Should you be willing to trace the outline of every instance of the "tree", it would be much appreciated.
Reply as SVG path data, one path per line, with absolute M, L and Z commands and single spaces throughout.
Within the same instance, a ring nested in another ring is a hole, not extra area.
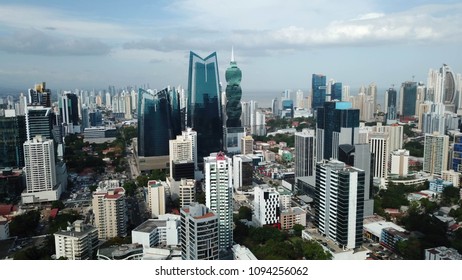
M 398 241 L 397 246 L 399 254 L 405 259 L 408 260 L 422 260 L 423 258 L 423 250 L 422 245 L 420 240 L 416 238 L 411 237 L 407 240 L 403 241 Z
M 302 232 L 305 228 L 304 226 L 299 224 L 295 224 L 292 228 L 293 232 L 294 230 L 294 235 L 298 236 L 299 237 L 301 236 Z
M 241 206 L 239 209 L 238 214 L 238 218 L 239 220 L 244 219 L 251 221 L 252 219 L 252 209 L 248 207 L 244 206 Z
M 35 210 L 33 211 L 29 211 L 24 214 L 14 217 L 9 226 L 10 232 L 10 236 L 16 236 L 23 237 L 35 235 L 35 231 L 39 223 L 40 219 L 40 212 Z
M 58 208 L 60 210 L 65 208 L 65 206 L 63 202 L 58 200 L 57 201 L 53 201 L 51 205 L 52 208 Z
M 135 182 L 130 180 L 125 182 L 122 187 L 125 189 L 125 194 L 126 192 L 127 196 L 134 196 L 135 192 L 137 188 L 137 186 Z
M 147 176 L 145 175 L 140 175 L 136 178 L 136 182 L 138 186 L 139 187 L 146 187 L 149 180 Z
M 460 192 L 459 188 L 451 187 L 447 187 L 443 190 L 442 195 L 442 199 L 441 203 L 444 205 L 450 206 L 455 204 L 459 201 L 460 197 Z

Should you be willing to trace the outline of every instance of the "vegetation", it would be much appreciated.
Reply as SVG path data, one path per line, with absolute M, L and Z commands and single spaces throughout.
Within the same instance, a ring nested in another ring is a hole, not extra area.
M 410 141 L 404 144 L 404 149 L 410 150 L 409 151 L 411 156 L 418 157 L 423 157 L 424 149 L 424 145 L 421 143 L 417 141 Z
M 45 238 L 44 242 L 39 245 L 35 245 L 26 249 L 17 252 L 13 255 L 14 260 L 51 260 L 51 256 L 55 254 L 55 244 L 54 237 L 55 236 L 51 235 Z
M 403 126 L 403 134 L 408 137 L 410 138 L 415 137 L 418 135 L 411 129 L 415 128 L 415 125 L 413 124 L 410 125 L 406 124 L 404 125 Z
M 11 222 L 9 226 L 10 236 L 26 237 L 35 235 L 36 229 L 39 224 L 40 218 L 40 211 L 30 211 L 26 213 L 15 217 Z
M 71 224 L 75 221 L 82 218 L 76 211 L 72 211 L 68 213 L 61 213 L 58 215 L 53 219 L 50 216 L 49 223 L 49 228 L 48 232 L 49 234 L 53 234 L 61 230 L 66 230 L 67 226 Z
M 237 243 L 246 245 L 254 254 L 259 260 L 278 260 L 285 259 L 294 260 L 299 259 L 322 260 L 327 260 L 332 258 L 331 254 L 324 251 L 322 247 L 317 242 L 304 240 L 297 236 L 290 236 L 287 231 L 282 231 L 272 227 L 267 227 L 249 228 L 237 220 L 234 232 L 235 239 Z
M 252 219 L 252 209 L 248 207 L 244 206 L 241 206 L 239 209 L 238 214 L 238 218 L 239 220 L 244 219 L 251 221 Z

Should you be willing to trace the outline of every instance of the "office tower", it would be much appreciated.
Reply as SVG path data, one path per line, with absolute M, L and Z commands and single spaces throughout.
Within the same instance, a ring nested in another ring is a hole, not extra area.
M 374 200 L 372 191 L 373 181 L 373 177 L 372 175 L 375 167 L 375 159 L 372 154 L 370 150 L 369 144 L 360 143 L 362 144 L 355 144 L 354 146 L 347 144 L 343 144 L 339 146 L 339 153 L 338 160 L 346 164 L 354 167 L 364 171 L 364 207 L 363 216 L 368 217 L 374 215 Z
M 194 203 L 180 209 L 181 223 L 180 235 L 182 255 L 183 260 L 219 260 L 219 236 L 218 215 L 202 204 Z
M 32 203 L 58 200 L 62 191 L 57 186 L 55 156 L 53 140 L 46 139 L 38 135 L 31 140 L 27 140 L 23 145 L 24 153 L 24 159 L 25 165 L 24 169 L 26 176 L 26 190 L 22 195 L 22 199 L 23 203 Z
M 213 152 L 217 152 L 222 150 L 223 127 L 221 103 L 217 56 L 215 52 L 203 59 L 193 52 L 190 52 L 189 66 L 188 89 L 187 122 L 187 126 L 197 131 L 197 142 L 198 162 L 203 162 L 203 158 L 208 156 Z
M 241 153 L 241 148 L 242 150 L 240 139 L 246 134 L 240 118 L 242 114 L 241 101 L 242 91 L 240 85 L 242 75 L 241 71 L 237 66 L 236 62 L 234 59 L 234 53 L 232 50 L 232 55 L 230 65 L 225 73 L 227 83 L 226 92 L 226 124 L 224 128 L 224 150 L 229 154 L 236 154 Z
M 27 97 L 22 93 L 20 93 L 18 104 L 17 110 L 16 111 L 16 115 L 19 116 L 24 116 L 27 104 Z
M 46 88 L 46 84 L 47 83 L 43 82 L 35 85 L 34 89 L 29 89 L 28 92 L 28 105 L 34 106 L 38 106 L 51 107 L 51 90 Z
M 367 91 L 367 96 L 370 98 L 368 98 L 373 104 L 373 111 L 375 112 L 377 108 L 377 85 L 375 82 L 371 82 L 373 83 L 369 84 Z
M 352 109 L 352 104 L 349 102 L 325 102 L 322 107 L 318 107 L 317 114 L 316 147 L 316 159 L 318 162 L 324 159 L 328 160 L 332 158 L 337 159 L 338 146 L 342 144 L 348 144 L 353 145 L 359 142 L 359 109 Z
M 384 111 L 387 115 L 387 120 L 396 120 L 397 118 L 397 92 L 394 88 L 390 88 L 386 91 L 385 96 L 385 106 Z
M 191 204 L 196 201 L 196 181 L 193 179 L 183 179 L 185 178 L 181 179 L 179 187 L 179 191 L 180 207 L 183 207 Z
M 42 106 L 26 106 L 26 119 L 25 117 L 26 124 L 26 138 L 29 140 L 33 139 L 35 136 L 40 135 L 45 139 L 53 139 L 52 132 L 52 127 L 53 114 L 51 108 L 47 108 Z
M 272 99 L 271 107 L 272 113 L 272 115 L 276 117 L 277 115 L 278 117 L 280 113 L 279 110 L 280 105 L 278 99 L 279 98 L 273 98 L 275 99 Z
M 98 230 L 98 239 L 109 239 L 115 237 L 125 237 L 127 234 L 127 220 L 126 211 L 125 190 L 118 186 L 118 181 L 112 182 L 103 182 L 99 182 L 99 186 L 93 194 L 92 203 L 92 207 L 94 214 L 94 223 Z
M 112 101 L 111 103 L 112 99 L 111 94 L 110 92 L 106 92 L 105 95 L 105 105 L 106 109 L 111 109 L 112 107 Z
M 341 101 L 349 101 L 350 99 L 350 86 L 348 85 L 344 85 L 342 88 L 342 97 Z
M 409 163 L 409 151 L 407 150 L 397 150 L 392 152 L 391 157 L 391 161 L 390 174 L 395 174 L 401 177 L 406 176 L 408 175 Z
M 452 169 L 457 172 L 462 172 L 462 133 L 457 133 L 454 135 L 453 150 L 452 156 L 451 169 Z
M 217 214 L 219 221 L 219 245 L 220 251 L 226 250 L 232 247 L 233 239 L 233 200 L 232 195 L 233 191 L 232 186 L 232 163 L 230 158 L 221 152 L 219 153 L 213 153 L 208 157 L 204 158 L 206 205 L 209 209 Z
M 61 230 L 55 233 L 54 234 L 56 257 L 57 259 L 64 258 L 68 260 L 87 260 L 92 258 L 94 252 L 99 245 L 98 238 L 98 230 L 93 226 L 85 224 L 83 220 L 76 220 L 72 225 L 68 226 L 66 230 Z
M 344 101 L 342 98 L 342 94 L 343 86 L 341 82 L 336 82 L 332 84 L 330 88 L 330 100 L 333 101 L 335 100 L 340 101 Z
M 402 84 L 400 91 L 400 118 L 405 118 L 414 117 L 416 114 L 415 104 L 417 97 L 417 83 L 415 82 L 408 81 L 403 83 Z
M 233 155 L 233 186 L 235 191 L 246 191 L 252 186 L 253 180 L 253 162 L 251 157 L 244 155 Z
M 314 201 L 316 210 L 315 223 L 320 233 L 325 235 L 336 243 L 341 247 L 348 249 L 357 248 L 362 245 L 363 223 L 364 191 L 364 171 L 356 168 L 347 166 L 342 162 L 336 160 L 317 164 L 316 171 L 316 176 L 315 197 Z
M 279 223 L 280 209 L 279 194 L 275 188 L 265 185 L 261 185 L 254 188 L 254 213 L 256 221 L 259 226 L 269 225 L 273 225 Z
M 147 184 L 147 201 L 148 209 L 151 214 L 151 218 L 155 218 L 166 213 L 166 187 L 167 187 L 165 182 L 153 180 L 149 180 Z
M 293 118 L 294 114 L 294 109 L 293 100 L 287 99 L 283 99 L 281 103 L 282 107 L 281 117 L 285 118 L 283 117 Z
M 325 100 L 326 102 L 326 76 L 325 76 L 321 74 L 313 74 L 312 77 L 312 106 L 311 108 L 315 110 L 319 107 L 323 107 Z
M 246 154 L 253 154 L 253 148 L 254 140 L 252 136 L 250 135 L 248 135 L 241 138 L 241 145 L 242 149 L 241 153 L 245 155 Z
M 63 126 L 64 134 L 65 135 L 77 133 L 80 133 L 79 119 L 78 106 L 78 98 L 76 94 L 68 92 L 64 92 L 62 96 L 59 97 L 59 104 L 58 102 L 59 110 L 59 118 L 60 120 L 59 125 Z
M 0 116 L 0 167 L 24 167 L 24 157 L 23 144 L 26 140 L 26 134 L 24 122 L 24 116 L 11 116 L 13 117 Z
M 250 103 L 248 102 L 241 102 L 242 111 L 241 120 L 242 125 L 249 131 L 250 129 Z
M 90 126 L 89 109 L 85 104 L 82 108 L 82 124 L 81 131 L 83 131 L 86 129 L 84 128 L 89 128 Z
M 431 175 L 442 175 L 442 172 L 447 170 L 448 156 L 449 140 L 449 136 L 445 135 L 440 135 L 437 131 L 432 134 L 425 134 L 424 153 L 423 171 L 428 173 Z
M 313 130 L 305 129 L 301 132 L 295 132 L 295 176 L 298 177 L 310 176 L 314 176 L 315 160 L 315 131 Z
M 380 178 L 384 180 L 388 177 L 389 159 L 390 155 L 389 142 L 389 137 L 388 133 L 380 132 L 370 132 L 369 135 L 369 140 L 370 150 L 373 155 L 375 164 L 374 172 L 373 173 L 373 177 Z
M 169 155 L 169 140 L 173 139 L 181 133 L 180 114 L 179 110 L 173 108 L 178 108 L 179 104 L 174 104 L 174 100 L 172 100 L 172 93 L 166 88 L 158 92 L 148 91 L 139 88 L 138 103 L 138 155 L 142 157 L 153 157 L 157 158 L 153 169 L 162 169 L 168 167 Z
M 95 110 L 97 111 L 91 112 L 89 114 L 89 118 L 90 126 L 93 127 L 101 126 L 103 125 L 103 121 L 102 114 L 100 110 Z

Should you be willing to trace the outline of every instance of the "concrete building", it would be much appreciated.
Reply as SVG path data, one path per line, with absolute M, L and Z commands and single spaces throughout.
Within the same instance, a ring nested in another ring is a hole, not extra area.
M 356 168 L 345 165 L 343 162 L 333 160 L 328 162 L 318 163 L 316 170 L 316 176 L 315 197 L 314 201 L 316 211 L 315 224 L 318 228 L 319 232 L 325 235 L 341 247 L 348 249 L 356 248 L 362 246 L 362 241 L 364 198 L 364 171 Z
M 179 187 L 179 191 L 180 207 L 183 207 L 189 205 L 196 201 L 196 181 L 192 179 L 181 179 Z
M 97 259 L 100 260 L 140 260 L 143 258 L 144 252 L 143 246 L 140 244 L 122 244 L 124 245 L 115 246 L 106 248 L 98 249 L 97 254 Z
M 456 249 L 452 248 L 448 248 L 444 246 L 439 246 L 441 247 L 431 248 L 425 249 L 425 260 L 462 260 L 462 256 Z
M 23 144 L 24 150 L 25 165 L 24 170 L 26 177 L 26 190 L 22 194 L 22 203 L 34 203 L 59 200 L 62 191 L 61 186 L 57 183 L 56 172 L 55 156 L 53 140 L 44 138 L 40 135 L 36 135 L 32 140 L 27 141 Z
M 254 140 L 251 135 L 248 135 L 241 138 L 241 145 L 242 149 L 241 154 L 252 154 L 253 152 L 253 148 Z
M 180 239 L 182 251 L 182 260 L 219 260 L 219 235 L 218 216 L 204 205 L 195 203 L 184 207 L 180 209 L 181 222 Z
M 185 131 L 182 135 L 178 135 L 175 139 L 169 141 L 169 145 L 170 167 L 170 177 L 174 176 L 172 168 L 173 166 L 172 162 L 176 161 L 181 162 L 181 161 L 194 162 L 193 145 L 193 138 L 188 136 L 188 135 Z
M 254 188 L 254 210 L 255 222 L 260 226 L 267 225 L 271 225 L 279 223 L 280 206 L 279 195 L 275 188 L 265 185 L 261 185 Z
M 252 186 L 253 174 L 253 163 L 251 158 L 245 155 L 233 155 L 233 184 L 234 190 L 239 191 L 244 191 Z
M 236 260 L 257 260 L 257 259 L 253 253 L 246 247 L 242 245 L 236 244 L 237 245 L 233 245 L 232 249 L 233 255 L 234 256 L 233 259 Z
M 232 160 L 221 152 L 219 153 L 213 153 L 208 157 L 204 158 L 206 205 L 211 211 L 215 212 L 219 219 L 219 245 L 220 251 L 231 249 L 233 242 L 233 200 L 232 196 L 233 192 L 232 179 Z
M 390 174 L 394 174 L 399 176 L 401 177 L 406 176 L 408 175 L 409 163 L 409 151 L 407 150 L 396 150 L 392 152 L 391 157 L 391 161 Z
M 166 198 L 165 191 L 167 186 L 166 182 L 154 180 L 149 180 L 147 184 L 147 199 L 148 209 L 150 212 L 152 218 L 155 218 L 166 213 Z
M 56 259 L 65 258 L 69 260 L 84 260 L 91 259 L 95 250 L 98 245 L 98 231 L 95 227 L 88 225 L 84 224 L 84 221 L 80 220 L 76 220 L 71 226 L 68 226 L 66 230 L 61 230 L 54 234 L 55 240 Z
M 303 226 L 306 227 L 307 225 L 306 220 L 306 216 L 307 212 L 301 208 L 299 207 L 293 207 L 288 210 L 284 211 L 281 212 L 280 219 L 281 229 L 288 230 L 292 229 L 294 225 L 298 224 Z
M 143 245 L 144 248 L 162 247 L 169 246 L 179 246 L 180 244 L 179 238 L 180 230 L 180 215 L 167 214 L 166 215 L 162 215 L 157 219 L 150 219 L 144 222 L 133 230 L 132 231 L 132 243 L 137 243 Z
M 445 135 L 441 135 L 436 132 L 432 134 L 425 134 L 424 154 L 423 171 L 432 175 L 442 175 L 442 172 L 447 170 L 448 158 L 449 140 L 449 136 Z
M 461 175 L 459 172 L 455 172 L 455 171 L 451 169 L 452 170 L 445 171 L 444 170 L 442 174 L 442 178 L 444 181 L 448 181 L 452 183 L 454 187 L 460 187 L 460 183 Z
M 389 137 L 388 133 L 377 132 L 373 132 L 369 134 L 369 138 L 370 150 L 374 158 L 374 163 L 375 161 L 373 176 L 375 178 L 380 178 L 384 180 L 388 177 L 389 159 L 390 155 L 389 144 Z
M 315 165 L 316 161 L 315 152 L 316 145 L 315 144 L 315 131 L 313 130 L 305 129 L 301 132 L 295 133 L 295 176 L 298 177 L 310 176 L 314 176 L 315 170 Z
M 101 184 L 100 185 L 93 194 L 92 205 L 95 220 L 95 224 L 98 229 L 98 239 L 107 239 L 119 236 L 124 238 L 127 234 L 127 219 L 126 212 L 125 191 L 122 187 L 117 187 Z

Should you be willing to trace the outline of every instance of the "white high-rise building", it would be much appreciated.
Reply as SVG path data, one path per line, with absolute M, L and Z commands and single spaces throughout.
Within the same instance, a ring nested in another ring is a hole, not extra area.
M 230 249 L 233 244 L 233 204 L 232 169 L 232 160 L 223 153 L 213 153 L 208 157 L 204 158 L 205 187 L 206 199 L 206 205 L 209 209 L 217 214 L 219 221 L 219 245 L 220 251 Z
M 193 161 L 193 137 L 188 136 L 187 131 L 183 131 L 182 135 L 178 135 L 175 139 L 169 141 L 169 145 L 170 167 L 170 177 L 174 176 L 173 175 L 173 166 L 172 162 L 176 161 L 181 162 L 188 162 Z
M 241 145 L 242 149 L 241 154 L 245 154 L 243 155 L 249 154 L 253 154 L 253 150 L 254 140 L 251 135 L 248 135 L 241 138 L 242 145 L 241 143 Z
M 182 131 L 182 139 L 188 140 L 191 141 L 192 157 L 192 161 L 194 162 L 195 166 L 195 170 L 198 170 L 198 166 L 197 164 L 198 160 L 197 151 L 197 132 L 195 131 L 191 128 L 187 127 L 185 131 Z
M 315 206 L 316 210 L 315 223 L 320 233 L 325 235 L 336 243 L 341 247 L 348 249 L 358 248 L 362 245 L 363 235 L 363 223 L 364 191 L 364 171 L 356 168 L 347 166 L 341 161 L 332 161 L 319 163 L 316 168 L 316 185 Z
M 305 108 L 304 105 L 304 94 L 302 90 L 297 90 L 296 95 L 296 107 L 299 108 Z
M 448 158 L 449 140 L 449 136 L 445 135 L 440 135 L 437 131 L 432 134 L 425 134 L 424 153 L 423 171 L 428 173 L 431 175 L 442 175 L 442 172 L 447 170 Z
M 180 207 L 183 207 L 191 204 L 196 201 L 196 185 L 195 187 L 196 181 L 193 179 L 181 179 L 179 186 Z
M 147 200 L 148 208 L 153 218 L 157 217 L 166 213 L 166 197 L 165 193 L 167 184 L 165 182 L 153 180 L 149 180 L 147 184 Z
M 301 132 L 295 132 L 295 176 L 298 177 L 310 176 L 314 176 L 315 168 L 315 148 L 316 150 L 315 141 L 315 131 L 313 130 L 305 129 Z
M 112 107 L 112 105 L 111 100 L 112 102 L 111 94 L 108 92 L 106 92 L 105 97 L 105 103 L 106 109 L 111 109 Z
M 109 182 L 100 182 L 99 186 L 93 194 L 92 202 L 92 206 L 94 214 L 94 223 L 98 229 L 98 238 L 103 239 L 108 239 L 119 236 L 124 238 L 127 234 L 127 218 L 126 213 L 125 190 L 121 187 L 116 187 L 114 183 L 111 181 Z
M 181 222 L 180 231 L 180 240 L 183 260 L 219 260 L 219 222 L 218 215 L 202 204 L 194 203 L 194 204 L 186 206 L 180 209 Z
M 279 222 L 279 217 L 280 205 L 279 194 L 275 188 L 266 185 L 262 185 L 254 188 L 254 213 L 256 222 L 259 226 L 275 224 Z
M 59 231 L 54 234 L 56 255 L 56 259 L 64 258 L 71 260 L 84 260 L 91 259 L 95 250 L 99 244 L 98 239 L 98 230 L 92 226 L 84 224 L 84 221 L 80 220 L 76 220 L 72 225 L 67 227 L 67 230 L 63 230 Z
M 391 164 L 390 173 L 393 174 L 399 175 L 400 177 L 408 175 L 409 161 L 409 151 L 407 150 L 397 150 L 392 152 L 391 159 Z
M 56 169 L 54 147 L 53 140 L 49 139 L 44 139 L 41 135 L 37 135 L 31 140 L 26 141 L 23 145 L 25 165 L 24 169 L 26 177 L 26 189 L 22 195 L 22 199 L 23 203 L 31 203 L 60 200 L 61 190 L 57 185 Z
M 254 134 L 258 136 L 265 136 L 266 134 L 266 118 L 265 114 L 261 110 L 257 110 L 255 114 L 256 121 L 255 125 L 255 129 Z
M 253 134 L 257 134 L 257 118 L 258 104 L 256 101 L 252 100 L 249 103 L 250 119 L 250 133 Z
M 375 165 L 374 168 L 373 177 L 377 178 L 386 179 L 388 175 L 388 164 L 390 155 L 389 144 L 389 137 L 388 133 L 375 132 L 371 132 L 369 135 L 370 150 L 374 158 Z

